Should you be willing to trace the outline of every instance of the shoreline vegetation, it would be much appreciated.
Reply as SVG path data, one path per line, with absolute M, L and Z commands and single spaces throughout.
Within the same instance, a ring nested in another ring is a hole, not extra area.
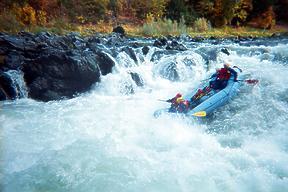
M 202 30 L 198 30 L 191 27 L 185 26 L 180 28 L 174 23 L 169 23 L 163 27 L 163 22 L 160 24 L 156 23 L 152 24 L 137 25 L 133 24 L 124 24 L 119 26 L 123 27 L 126 36 L 133 37 L 156 37 L 154 38 L 165 36 L 175 36 L 188 35 L 193 38 L 203 37 L 204 38 L 221 38 L 250 37 L 254 38 L 261 37 L 270 37 L 276 34 L 279 35 L 288 35 L 288 27 L 280 25 L 276 25 L 273 29 L 262 29 L 250 27 L 235 27 L 227 26 L 219 28 L 213 28 Z M 36 34 L 42 32 L 48 32 L 59 35 L 65 35 L 72 32 L 75 32 L 82 36 L 91 36 L 97 34 L 110 34 L 113 30 L 113 25 L 97 24 L 90 24 L 82 25 L 71 23 L 65 23 L 65 25 L 58 26 L 58 24 L 54 25 L 52 23 L 49 27 L 37 26 L 29 26 L 23 27 L 19 29 L 11 31 L 7 30 L 1 30 L 0 32 L 11 34 L 16 34 L 23 31 L 32 33 Z
M 246 37 L 266 37 L 288 33 L 288 23 L 285 19 L 288 15 L 285 10 L 288 6 L 285 1 L 275 0 L 265 2 L 258 0 L 200 0 L 196 1 L 178 0 L 136 0 L 132 1 L 126 0 L 73 0 L 69 1 L 63 0 L 8 0 L 4 2 L 0 2 L 0 32 L 12 34 L 16 34 L 21 31 L 31 32 L 32 33 L 47 32 L 62 35 L 72 32 L 76 32 L 83 36 L 90 36 L 98 33 L 103 34 L 110 34 L 116 26 L 121 26 L 126 35 L 132 37 L 147 37 L 178 36 L 185 34 L 192 37 L 215 38 Z

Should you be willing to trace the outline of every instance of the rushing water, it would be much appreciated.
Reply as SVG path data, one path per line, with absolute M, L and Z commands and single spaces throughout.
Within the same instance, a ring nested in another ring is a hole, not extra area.
M 150 192 L 178 192 L 210 191 L 257 192 L 288 192 L 288 43 L 279 41 L 265 44 L 240 44 L 226 43 L 215 45 L 209 42 L 195 44 L 186 42 L 187 51 L 163 56 L 159 60 L 151 59 L 158 48 L 151 48 L 146 56 L 142 55 L 141 49 L 136 49 L 138 62 L 133 61 L 124 52 L 114 58 L 117 64 L 112 74 L 102 77 L 102 82 L 95 85 L 92 90 L 73 99 L 43 103 L 26 98 L 2 102 L 0 111 L 1 147 L 0 175 L 1 191 L 8 192 L 53 192 L 62 191 L 85 192 L 133 192 L 137 191 Z M 255 86 L 245 84 L 235 98 L 228 104 L 219 109 L 210 117 L 201 120 L 178 116 L 164 115 L 157 119 L 152 116 L 156 109 L 167 107 L 167 103 L 157 100 L 170 98 L 178 92 L 186 93 L 196 88 L 201 80 L 209 77 L 216 67 L 221 67 L 223 60 L 228 60 L 242 69 L 247 78 L 258 79 L 259 83 Z M 128 72 L 138 73 L 142 78 L 144 87 L 137 87 Z M 175 63 L 178 76 L 171 72 L 168 63 Z M 230 50 L 230 56 L 216 50 L 224 47 Z M 215 58 L 204 57 L 209 51 L 215 53 Z M 168 79 L 178 79 L 173 81 Z

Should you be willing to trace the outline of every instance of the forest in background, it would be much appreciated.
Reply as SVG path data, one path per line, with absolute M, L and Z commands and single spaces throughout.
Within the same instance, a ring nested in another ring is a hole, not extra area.
M 129 24 L 132 26 L 142 27 L 144 32 L 155 28 L 151 23 L 162 28 L 169 25 L 174 28 L 192 27 L 194 31 L 205 31 L 213 28 L 230 27 L 250 27 L 262 29 L 273 29 L 275 25 L 287 25 L 288 19 L 288 0 L 0 0 L 0 31 L 7 32 L 16 32 L 22 30 L 31 29 L 31 31 L 54 29 L 53 33 L 63 29 L 73 31 L 82 26 L 87 29 L 90 26 L 97 26 L 94 31 L 105 32 L 118 25 Z

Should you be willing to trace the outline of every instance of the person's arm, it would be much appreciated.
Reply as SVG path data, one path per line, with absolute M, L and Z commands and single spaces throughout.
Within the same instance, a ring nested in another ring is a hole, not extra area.
M 211 79 L 217 76 L 217 73 L 215 73 L 209 78 Z
M 227 70 L 229 70 L 232 75 L 233 73 L 234 79 L 234 81 L 237 81 L 238 74 L 234 69 L 230 68 Z
M 168 102 L 172 103 L 174 98 L 173 98 L 166 100 L 166 102 Z

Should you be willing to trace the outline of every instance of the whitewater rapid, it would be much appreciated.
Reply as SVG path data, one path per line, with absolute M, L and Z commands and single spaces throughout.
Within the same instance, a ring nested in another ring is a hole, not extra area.
M 38 102 L 25 97 L 14 101 L 2 101 L 0 110 L 1 140 L 0 179 L 1 191 L 8 192 L 60 191 L 91 192 L 121 191 L 126 192 L 142 191 L 151 192 L 171 191 L 192 192 L 204 191 L 219 192 L 229 191 L 238 192 L 288 192 L 288 66 L 288 45 L 279 42 L 269 45 L 242 45 L 231 43 L 216 45 L 208 43 L 193 45 L 186 43 L 187 51 L 161 57 L 159 60 L 151 61 L 158 48 L 151 48 L 146 56 L 136 49 L 137 63 L 123 52 L 113 59 L 116 63 L 113 73 L 103 76 L 100 83 L 95 84 L 91 90 L 72 99 L 46 102 Z M 226 59 L 242 69 L 247 78 L 260 80 L 257 85 L 243 85 L 237 96 L 228 104 L 219 109 L 211 116 L 206 119 L 191 119 L 181 115 L 177 116 L 164 115 L 156 119 L 152 116 L 155 110 L 170 106 L 158 100 L 172 98 L 177 92 L 186 93 L 196 88 L 202 80 L 208 78 Z M 202 50 L 218 50 L 224 47 L 229 50 L 230 56 L 218 51 L 215 59 L 206 59 L 200 54 Z M 131 71 L 140 74 L 145 86 L 140 87 L 129 77 Z M 176 64 L 179 77 L 169 71 L 169 62 Z M 177 81 L 170 80 L 177 77 Z

